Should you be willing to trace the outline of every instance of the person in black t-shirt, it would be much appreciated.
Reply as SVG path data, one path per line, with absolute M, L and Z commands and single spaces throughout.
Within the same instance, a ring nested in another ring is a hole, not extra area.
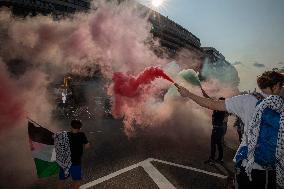
M 239 141 L 239 143 L 241 143 L 243 132 L 244 134 L 244 124 L 240 117 L 236 116 L 236 121 L 234 122 L 234 126 L 237 130 Z
M 80 185 L 80 180 L 82 179 L 81 160 L 83 154 L 83 150 L 89 148 L 90 144 L 87 139 L 85 134 L 82 132 L 80 132 L 82 125 L 81 121 L 77 120 L 72 120 L 71 123 L 71 130 L 68 134 L 69 144 L 70 142 L 71 159 L 72 165 L 69 171 L 69 175 L 66 177 L 62 168 L 60 170 L 59 175 L 59 179 L 60 181 L 58 185 L 58 189 L 63 189 L 64 187 L 64 180 L 68 178 L 71 175 L 73 182 L 72 184 L 74 189 L 79 189 Z
M 218 155 L 217 162 L 223 163 L 223 139 L 225 130 L 225 126 L 227 123 L 227 118 L 229 114 L 227 112 L 223 111 L 218 111 L 214 110 L 212 116 L 212 123 L 213 127 L 211 137 L 211 154 L 209 158 L 210 159 L 204 162 L 207 163 L 212 164 L 215 160 L 216 146 L 217 144 L 219 154 Z M 220 100 L 224 100 L 224 98 L 222 97 L 218 99 Z

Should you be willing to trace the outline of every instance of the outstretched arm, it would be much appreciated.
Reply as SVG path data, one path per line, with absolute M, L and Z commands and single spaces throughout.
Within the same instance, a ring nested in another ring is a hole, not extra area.
M 200 84 L 200 88 L 204 97 L 206 98 L 210 98 L 210 97 L 204 90 Z
M 190 92 L 185 88 L 177 84 L 174 85 L 178 88 L 178 90 L 181 95 L 181 96 L 190 98 L 191 99 L 201 106 L 212 110 L 225 111 L 226 111 L 225 102 L 224 100 L 215 100 L 208 98 L 201 97 L 194 94 Z

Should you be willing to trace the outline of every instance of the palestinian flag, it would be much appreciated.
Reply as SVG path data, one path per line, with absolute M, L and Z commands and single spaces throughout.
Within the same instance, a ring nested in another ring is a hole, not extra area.
M 55 162 L 56 158 L 55 153 L 54 142 L 53 135 L 54 133 L 40 126 L 35 126 L 33 122 L 28 121 L 28 132 L 29 136 L 30 146 L 35 163 L 36 168 L 38 177 L 41 178 L 51 176 L 59 172 L 59 167 L 57 163 Z

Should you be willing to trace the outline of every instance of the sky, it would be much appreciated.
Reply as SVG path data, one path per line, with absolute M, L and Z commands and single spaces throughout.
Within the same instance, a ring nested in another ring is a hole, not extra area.
M 265 70 L 270 70 L 275 67 L 281 68 L 284 67 L 284 0 L 165 0 L 164 4 L 157 11 L 173 20 L 187 29 L 199 38 L 202 46 L 210 46 L 214 47 L 224 55 L 228 61 L 235 65 L 239 73 L 241 80 L 240 89 L 250 89 L 255 86 L 255 78 Z M 136 0 L 145 5 L 151 6 L 151 0 Z

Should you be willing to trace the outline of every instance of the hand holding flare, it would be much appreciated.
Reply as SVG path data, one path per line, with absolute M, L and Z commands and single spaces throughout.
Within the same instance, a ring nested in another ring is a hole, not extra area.
M 181 86 L 176 83 L 173 84 L 177 87 L 179 93 L 180 93 L 182 97 L 189 97 L 190 96 L 189 91 L 185 88 Z M 207 98 L 212 98 L 209 96 L 208 95 L 201 86 L 200 84 L 200 88 L 204 97 Z
M 181 86 L 176 83 L 173 84 L 177 87 L 179 93 L 180 93 L 182 97 L 189 97 L 189 91 L 185 88 Z

